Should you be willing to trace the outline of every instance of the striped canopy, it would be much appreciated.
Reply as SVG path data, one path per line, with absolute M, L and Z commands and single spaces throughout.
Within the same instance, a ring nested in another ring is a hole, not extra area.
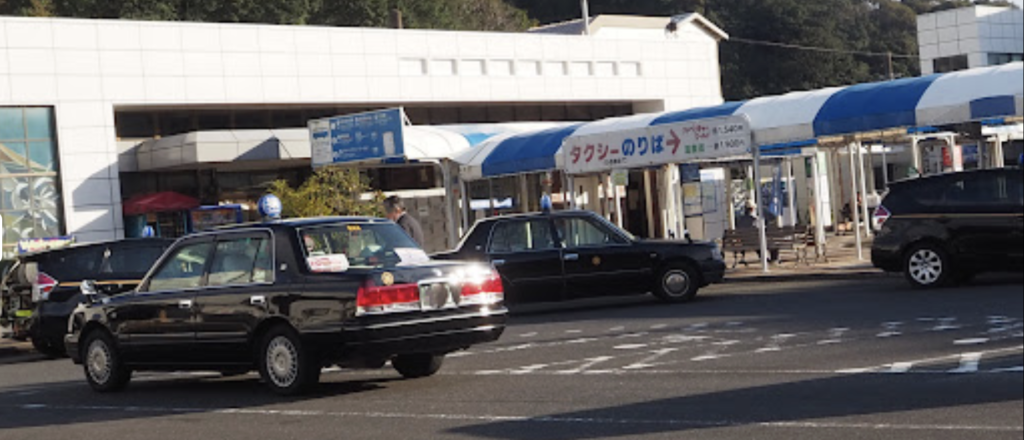
M 1024 63 L 1017 62 L 1007 65 L 884 82 L 793 93 L 682 111 L 615 118 L 584 124 L 572 124 L 517 134 L 493 137 L 456 160 L 462 164 L 463 179 L 470 180 L 521 173 L 559 169 L 561 144 L 570 136 L 588 135 L 732 115 L 745 115 L 750 121 L 755 143 L 763 152 L 791 145 L 810 145 L 820 137 L 853 134 L 888 129 L 943 125 L 1024 115 Z

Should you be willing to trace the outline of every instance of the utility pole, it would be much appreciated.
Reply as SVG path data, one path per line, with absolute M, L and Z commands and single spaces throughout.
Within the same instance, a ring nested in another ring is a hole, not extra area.
M 581 0 L 581 8 L 584 26 L 584 32 L 588 37 L 591 33 L 590 28 L 590 21 L 589 4 L 588 0 Z
M 895 80 L 896 78 L 895 77 L 893 61 L 893 55 L 891 51 L 887 51 L 887 58 L 889 78 L 891 80 Z

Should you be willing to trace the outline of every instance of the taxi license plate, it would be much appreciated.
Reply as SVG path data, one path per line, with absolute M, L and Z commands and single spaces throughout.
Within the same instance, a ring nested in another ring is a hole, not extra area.
M 436 284 L 420 285 L 420 296 L 421 310 L 426 311 L 447 309 L 457 307 L 451 288 L 447 283 L 434 283 Z

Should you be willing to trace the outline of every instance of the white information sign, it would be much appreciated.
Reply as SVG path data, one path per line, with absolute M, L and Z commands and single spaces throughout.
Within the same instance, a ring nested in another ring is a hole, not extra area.
M 309 256 L 307 260 L 311 271 L 315 273 L 343 273 L 348 271 L 350 267 L 350 263 L 346 256 L 342 254 L 333 254 L 329 255 Z
M 729 116 L 660 125 L 643 128 L 567 138 L 563 150 L 565 167 L 569 174 L 585 174 L 621 169 L 627 169 L 738 157 L 750 154 L 752 141 L 749 123 L 744 116 Z

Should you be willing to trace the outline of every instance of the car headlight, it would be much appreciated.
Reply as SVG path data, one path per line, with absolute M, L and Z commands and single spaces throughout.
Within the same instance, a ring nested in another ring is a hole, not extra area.
M 715 261 L 719 261 L 723 262 L 725 261 L 724 256 L 720 247 L 716 244 L 711 245 L 711 259 Z

